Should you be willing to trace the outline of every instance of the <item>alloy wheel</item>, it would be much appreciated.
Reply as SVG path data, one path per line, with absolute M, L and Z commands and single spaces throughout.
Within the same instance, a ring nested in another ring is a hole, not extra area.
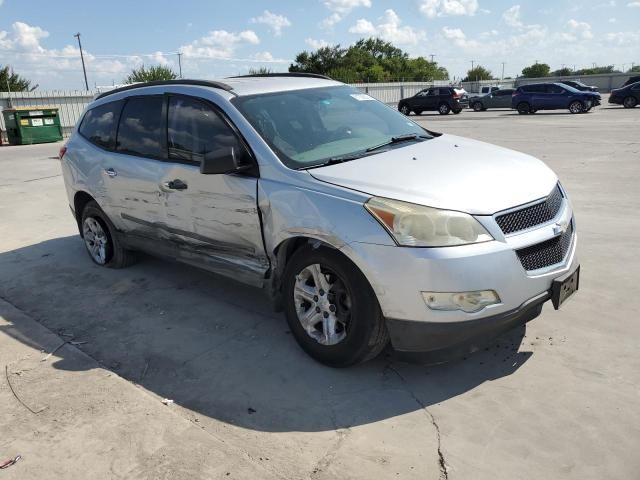
M 625 108 L 633 108 L 636 106 L 637 102 L 637 100 L 633 97 L 630 96 L 630 97 L 625 98 L 623 104 Z
M 574 114 L 581 113 L 583 109 L 582 103 L 578 101 L 575 101 L 571 103 L 569 107 L 569 111 Z
M 403 105 L 400 110 L 401 113 L 407 116 L 410 114 L 410 110 L 407 105 Z
M 89 253 L 96 263 L 103 265 L 107 262 L 107 248 L 109 240 L 101 224 L 93 217 L 87 217 L 84 222 L 83 227 L 83 234 L 85 245 Z
M 303 328 L 308 335 L 322 345 L 335 345 L 343 341 L 346 336 L 350 318 L 352 302 L 350 294 L 344 282 L 337 274 L 326 267 L 319 264 L 313 264 L 305 267 L 296 275 L 294 292 L 293 293 L 297 316 Z

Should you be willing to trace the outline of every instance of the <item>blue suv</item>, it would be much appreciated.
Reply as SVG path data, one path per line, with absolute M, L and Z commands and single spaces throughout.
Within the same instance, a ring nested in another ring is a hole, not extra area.
M 601 101 L 601 97 L 599 93 L 578 90 L 570 86 L 559 83 L 542 83 L 538 84 L 523 85 L 517 88 L 512 97 L 512 108 L 517 110 L 519 114 L 529 114 L 541 110 L 567 109 L 573 114 L 589 112 L 594 106 L 600 105 Z

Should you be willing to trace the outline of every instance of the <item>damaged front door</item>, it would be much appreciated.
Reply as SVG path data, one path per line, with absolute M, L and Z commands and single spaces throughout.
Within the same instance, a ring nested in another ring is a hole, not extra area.
M 178 244 L 182 260 L 251 284 L 260 285 L 269 264 L 265 254 L 257 205 L 257 176 L 253 174 L 230 173 L 224 174 L 200 174 L 200 163 L 207 155 L 217 155 L 239 147 L 239 138 L 224 118 L 208 104 L 190 97 L 180 96 L 170 96 L 168 110 L 168 166 L 159 186 L 164 200 L 167 231 L 170 240 Z

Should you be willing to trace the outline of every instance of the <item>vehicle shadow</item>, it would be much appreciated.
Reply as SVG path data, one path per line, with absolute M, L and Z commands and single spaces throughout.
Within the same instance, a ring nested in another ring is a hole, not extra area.
M 486 349 L 463 360 L 440 366 L 425 366 L 403 363 L 389 350 L 374 361 L 348 369 L 331 369 L 318 364 L 301 351 L 290 333 L 283 315 L 273 312 L 265 295 L 259 290 L 183 265 L 142 256 L 137 264 L 125 270 L 112 270 L 96 266 L 90 260 L 78 235 L 54 239 L 0 254 L 0 296 L 65 339 L 84 343 L 77 346 L 106 368 L 164 398 L 168 398 L 195 413 L 248 429 L 271 432 L 315 432 L 366 424 L 393 417 L 444 401 L 473 389 L 482 383 L 513 374 L 532 354 L 518 350 L 525 334 L 525 327 L 516 329 Z M 19 319 L 6 318 L 15 324 L 0 331 L 40 349 L 36 341 L 30 340 Z M 55 369 L 76 370 L 79 362 L 64 358 L 64 348 L 56 354 Z

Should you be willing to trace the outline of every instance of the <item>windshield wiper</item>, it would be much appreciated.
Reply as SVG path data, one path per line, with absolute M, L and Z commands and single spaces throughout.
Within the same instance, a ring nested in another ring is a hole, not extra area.
M 377 150 L 393 144 L 409 141 L 420 139 L 426 139 L 431 138 L 425 135 L 421 135 L 414 133 L 408 134 L 400 135 L 392 137 L 389 141 L 367 148 L 366 151 L 369 152 Z
M 313 165 L 308 167 L 304 167 L 301 169 L 309 169 L 322 167 L 342 163 L 361 158 L 367 155 L 366 151 L 358 153 L 332 157 L 326 161 L 322 163 Z

